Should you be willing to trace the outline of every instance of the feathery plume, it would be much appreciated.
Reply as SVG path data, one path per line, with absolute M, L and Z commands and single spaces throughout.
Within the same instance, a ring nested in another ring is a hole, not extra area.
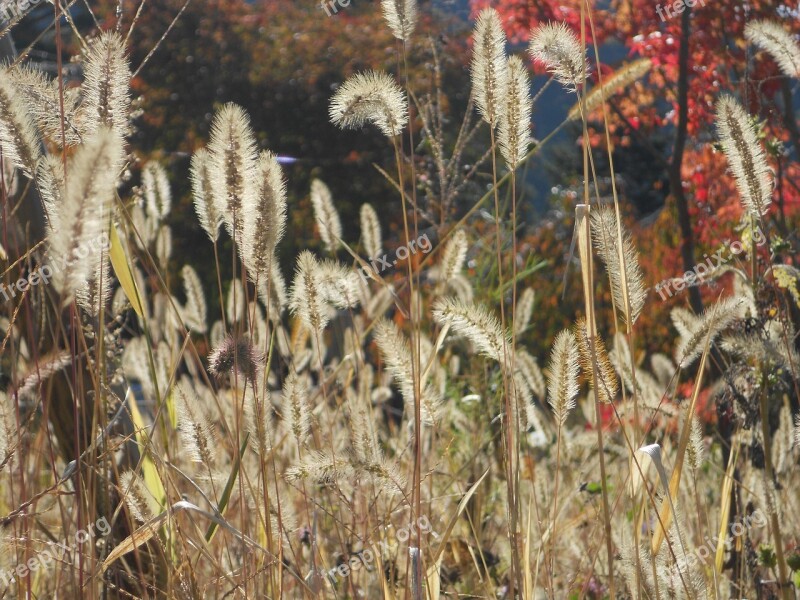
M 329 113 L 331 122 L 343 129 L 358 129 L 369 123 L 376 125 L 384 135 L 391 138 L 400 133 L 408 121 L 406 97 L 399 85 L 386 73 L 378 71 L 367 71 L 350 77 L 339 87 L 330 102 Z
M 548 402 L 552 408 L 556 419 L 562 427 L 565 423 L 569 414 L 575 408 L 575 399 L 579 391 L 578 379 L 579 371 L 579 351 L 573 333 L 568 330 L 564 330 L 559 333 L 554 342 L 548 367 Z
M 443 282 L 447 282 L 460 273 L 463 267 L 469 247 L 466 235 L 463 229 L 459 229 L 451 238 L 443 250 L 442 257 L 437 269 L 436 280 Z
M 585 67 L 585 56 L 582 49 L 581 43 L 574 33 L 563 23 L 549 23 L 537 27 L 531 32 L 529 48 L 529 52 L 533 59 L 544 64 L 557 80 L 565 86 L 574 91 L 584 82 L 587 75 Z
M 716 123 L 722 147 L 728 161 L 730 170 L 733 173 L 742 204 L 752 217 L 757 220 L 768 211 L 771 201 L 773 186 L 772 173 L 768 166 L 763 148 L 758 141 L 756 132 L 749 116 L 742 106 L 732 96 L 724 95 L 716 102 Z
M 229 288 L 226 300 L 226 314 L 230 323 L 242 321 L 245 319 L 246 300 L 244 287 L 239 279 L 233 279 Z
M 643 282 L 643 276 L 638 259 L 638 254 L 635 249 L 628 231 L 620 225 L 622 232 L 622 255 L 624 266 L 620 264 L 620 255 L 617 232 L 617 219 L 612 207 L 602 206 L 590 213 L 592 238 L 599 255 L 605 264 L 616 306 L 621 312 L 627 324 L 633 326 L 645 304 L 646 294 Z
M 182 276 L 186 299 L 183 315 L 186 325 L 191 330 L 201 334 L 207 331 L 206 319 L 207 309 L 205 297 L 200 279 L 195 270 L 189 265 L 185 265 L 182 270 Z
M 187 388 L 182 382 L 175 386 L 174 391 L 178 416 L 178 429 L 184 449 L 188 452 L 193 461 L 202 463 L 210 468 L 213 462 L 215 444 L 212 426 L 207 416 L 202 413 L 195 393 Z
M 673 376 L 676 370 L 674 365 L 671 359 L 662 353 L 656 353 L 651 356 L 650 361 L 652 371 L 656 378 L 659 384 L 663 386 L 669 383 Z
M 505 108 L 499 121 L 498 134 L 498 142 L 501 153 L 511 169 L 515 169 L 526 154 L 532 141 L 530 133 L 531 126 L 532 100 L 530 93 L 530 82 L 526 68 L 519 56 L 511 56 L 508 60 L 508 81 Z
M 613 95 L 630 85 L 648 73 L 652 66 L 652 61 L 646 57 L 628 63 L 616 70 L 614 74 L 603 77 L 602 85 L 595 86 L 585 95 L 585 108 L 587 117 Z M 581 102 L 577 102 L 570 110 L 567 117 L 570 120 L 577 120 L 581 118 Z
M 193 202 L 200 224 L 212 242 L 216 242 L 219 236 L 219 229 L 223 222 L 223 215 L 218 210 L 213 198 L 213 190 L 210 165 L 210 155 L 206 149 L 200 149 L 194 153 L 191 160 L 190 173 L 192 186 Z
M 766 51 L 777 63 L 782 73 L 789 77 L 800 77 L 800 47 L 792 35 L 788 33 L 779 23 L 767 20 L 759 20 L 746 23 L 744 33 L 747 40 L 751 43 Z
M 254 381 L 263 362 L 263 358 L 247 337 L 241 337 L 235 338 L 229 335 L 224 337 L 222 341 L 217 344 L 208 356 L 209 372 L 218 378 L 237 371 L 246 377 L 248 381 Z
M 382 0 L 381 4 L 384 17 L 390 28 L 395 38 L 408 42 L 415 28 L 417 17 L 417 4 L 416 0 Z
M 234 103 L 228 103 L 217 112 L 212 122 L 210 140 L 208 145 L 211 188 L 216 211 L 222 215 L 229 233 L 241 246 L 242 238 L 243 209 L 252 203 L 249 197 L 253 192 L 253 184 L 256 178 L 258 157 L 256 140 L 250 125 L 250 120 L 244 109 Z
M 522 376 L 527 386 L 538 398 L 544 399 L 546 395 L 546 386 L 544 377 L 535 358 L 523 349 L 516 350 L 515 361 L 516 372 Z
M 362 241 L 365 250 L 369 258 L 375 258 L 383 255 L 381 230 L 379 220 L 374 208 L 370 204 L 366 203 L 361 205 L 360 214 L 360 218 Z
M 87 259 L 85 254 L 106 232 L 111 204 L 122 162 L 122 140 L 114 131 L 101 127 L 93 137 L 80 147 L 70 162 L 68 182 L 63 202 L 51 217 L 52 228 L 48 235 L 48 242 L 51 260 L 57 258 L 67 261 L 64 267 L 54 273 L 53 282 L 57 290 L 62 293 L 65 302 L 71 300 L 73 293 L 92 277 L 96 262 Z
M 513 325 L 515 334 L 520 335 L 528 328 L 533 312 L 535 296 L 534 290 L 529 287 L 524 290 L 517 302 Z
M 505 51 L 506 39 L 499 14 L 492 8 L 485 8 L 480 13 L 476 22 L 473 35 L 473 55 L 471 65 L 471 77 L 475 102 L 479 113 L 483 119 L 493 127 L 499 123 L 505 109 L 509 76 L 508 62 Z
M 702 465 L 705 453 L 705 449 L 703 444 L 702 427 L 697 416 L 693 414 L 692 419 L 689 440 L 686 450 L 686 456 L 687 462 L 690 468 L 695 472 Z
M 140 476 L 132 470 L 128 470 L 120 475 L 120 481 L 121 495 L 124 499 L 132 516 L 139 522 L 146 522 L 155 516 L 159 510 L 158 504 L 156 500 L 146 487 Z
M 471 341 L 481 353 L 497 361 L 505 366 L 504 348 L 509 342 L 508 335 L 502 331 L 500 324 L 495 316 L 491 314 L 482 306 L 470 305 L 448 298 L 442 298 L 433 305 L 433 316 L 440 325 L 450 323 L 454 332 L 465 337 Z
M 332 195 L 328 186 L 318 179 L 313 179 L 311 186 L 311 192 L 310 197 L 320 235 L 320 236 L 329 252 L 334 253 L 338 249 L 342 235 L 342 227 L 340 218 L 332 199 Z
M 0 391 L 0 463 L 6 461 L 14 446 L 14 441 L 16 426 L 16 421 L 14 415 L 15 409 L 13 404 L 8 396 L 5 392 Z
M 148 215 L 153 218 L 159 221 L 163 221 L 169 213 L 171 206 L 171 190 L 168 177 L 165 169 L 158 162 L 150 161 L 144 165 L 142 172 L 142 189 L 145 199 Z
M 8 70 L 4 67 L 0 67 L 0 147 L 5 161 L 22 170 L 28 177 L 33 178 L 37 169 L 37 164 L 41 156 L 40 149 L 40 144 L 33 121 L 27 110 L 24 95 L 20 93 L 12 83 Z
M 158 230 L 156 237 L 155 252 L 158 262 L 162 270 L 166 270 L 172 254 L 172 235 L 170 227 L 167 225 L 162 225 Z
M 373 330 L 374 339 L 387 366 L 387 370 L 398 384 L 407 409 L 413 408 L 415 401 L 415 387 L 412 368 L 411 344 L 394 322 L 381 318 L 377 322 Z M 422 419 L 425 424 L 432 424 L 437 420 L 439 409 L 439 398 L 431 386 L 426 384 L 422 389 L 421 396 Z
M 37 178 L 38 186 L 48 220 L 50 223 L 53 216 L 61 206 L 64 200 L 64 188 L 65 184 L 63 163 L 61 157 L 49 154 L 40 161 L 37 173 Z
M 84 103 L 81 108 L 80 123 L 84 137 L 93 133 L 101 126 L 113 129 L 119 137 L 124 138 L 128 132 L 129 109 L 130 105 L 129 88 L 131 74 L 122 37 L 117 32 L 104 32 L 98 38 L 91 42 L 84 61 L 84 72 L 85 80 L 82 87 L 84 94 Z
M 282 413 L 299 448 L 302 445 L 309 432 L 311 424 L 311 412 L 308 400 L 308 390 L 306 378 L 298 376 L 296 372 L 291 371 L 284 384 L 282 402 Z
M 107 306 L 111 293 L 112 287 L 112 283 L 110 279 L 110 264 L 107 252 L 101 252 L 87 260 L 93 265 L 93 273 L 90 279 L 83 283 L 75 292 L 75 298 L 78 305 L 89 315 L 96 318 L 100 314 L 101 308 Z
M 255 441 L 259 455 L 263 458 L 268 456 L 273 446 L 273 431 L 271 421 L 272 403 L 268 392 L 261 399 L 254 393 L 251 388 L 247 388 L 245 409 L 246 429 Z
M 319 265 L 314 255 L 307 251 L 303 251 L 298 257 L 295 277 L 290 295 L 290 309 L 293 314 L 298 317 L 305 327 L 311 332 L 320 335 L 329 322 L 329 312 L 324 300 L 319 272 Z
M 358 305 L 360 293 L 359 276 L 352 270 L 339 263 L 329 260 L 324 260 L 318 264 L 318 278 L 322 297 L 328 303 L 340 309 L 354 308 Z
M 721 300 L 705 310 L 686 333 L 682 334 L 675 351 L 675 360 L 682 369 L 691 365 L 702 354 L 707 338 L 711 344 L 719 333 L 740 317 L 742 304 L 738 298 L 729 297 Z
M 49 79 L 41 69 L 26 65 L 20 65 L 6 71 L 18 91 L 24 96 L 28 111 L 42 135 L 60 146 L 65 139 L 66 146 L 72 146 L 82 142 L 82 137 L 76 125 L 80 96 L 79 89 L 75 88 L 64 90 L 63 98 L 64 102 L 64 134 L 62 140 L 61 119 L 61 103 L 57 81 Z
M 243 217 L 244 233 L 242 243 L 244 250 L 243 254 L 247 265 L 249 278 L 261 281 L 269 279 L 274 261 L 275 249 L 285 231 L 287 207 L 286 202 L 286 189 L 280 166 L 275 155 L 267 150 L 260 155 L 257 167 L 257 182 L 255 194 L 250 196 L 245 206 Z
M 605 344 L 600 336 L 595 336 L 593 345 L 588 334 L 586 319 L 582 317 L 576 324 L 574 330 L 579 351 L 581 368 L 589 381 L 600 403 L 611 403 L 616 397 L 618 390 L 618 381 L 613 367 L 609 359 Z M 592 375 L 593 370 L 596 374 L 597 385 L 598 389 L 594 389 L 595 385 L 595 379 Z
M 474 294 L 472 286 L 469 280 L 464 276 L 458 273 L 447 282 L 447 289 L 451 292 L 453 296 L 466 303 L 472 303 L 474 296 Z

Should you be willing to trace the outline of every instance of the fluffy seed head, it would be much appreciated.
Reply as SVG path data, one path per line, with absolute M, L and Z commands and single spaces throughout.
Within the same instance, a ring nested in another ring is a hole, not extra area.
M 414 30 L 417 18 L 417 0 L 382 0 L 381 4 L 384 17 L 390 28 L 395 38 L 408 42 Z
M 408 119 L 406 98 L 403 91 L 388 74 L 378 71 L 367 71 L 350 77 L 342 84 L 331 99 L 329 113 L 331 122 L 344 129 L 358 129 L 369 123 L 376 125 L 388 138 L 400 134 Z
M 702 354 L 707 338 L 711 344 L 718 334 L 741 316 L 743 302 L 734 297 L 729 297 L 721 300 L 716 304 L 707 308 L 700 317 L 696 318 L 690 323 L 686 325 L 675 351 L 675 360 L 682 369 L 689 366 Z
M 223 222 L 222 212 L 218 211 L 213 198 L 213 187 L 211 178 L 210 159 L 208 151 L 203 148 L 194 153 L 191 160 L 190 173 L 192 186 L 193 202 L 200 224 L 212 242 L 216 242 L 219 236 L 219 229 Z
M 617 221 L 614 209 L 608 206 L 602 206 L 590 213 L 592 238 L 599 255 L 605 264 L 616 306 L 629 325 L 633 325 L 640 314 L 645 302 L 646 296 L 643 280 L 643 275 L 639 264 L 638 257 L 629 233 L 621 224 L 619 226 L 622 232 L 622 248 L 620 253 Z
M 581 368 L 593 389 L 598 400 L 603 403 L 610 403 L 615 399 L 618 391 L 618 381 L 613 367 L 609 359 L 604 342 L 599 336 L 595 336 L 593 341 L 589 338 L 586 319 L 582 318 L 576 323 L 574 331 L 578 346 Z M 595 389 L 595 378 L 592 374 L 596 375 L 597 386 Z
M 20 168 L 27 176 L 32 178 L 36 172 L 38 162 L 40 158 L 39 141 L 33 121 L 27 110 L 23 96 L 11 82 L 11 77 L 6 67 L 0 67 L 0 147 L 5 161 L 16 167 Z
M 208 418 L 201 410 L 195 392 L 180 382 L 174 389 L 175 401 L 178 417 L 178 428 L 183 447 L 194 462 L 202 463 L 209 467 L 213 464 L 215 444 L 212 426 Z
M 471 66 L 471 76 L 474 99 L 479 113 L 484 120 L 492 126 L 498 125 L 505 110 L 509 75 L 508 62 L 505 51 L 506 39 L 499 14 L 493 8 L 486 8 L 481 11 L 476 22 L 473 37 L 473 56 Z
M 412 414 L 415 403 L 415 384 L 413 374 L 413 363 L 410 343 L 394 322 L 380 318 L 373 330 L 374 338 L 383 359 L 386 363 L 387 369 L 399 386 L 408 414 Z M 437 420 L 439 411 L 439 396 L 430 385 L 426 384 L 422 389 L 420 402 L 422 411 L 422 420 L 427 424 L 432 424 Z
M 65 266 L 54 273 L 53 281 L 56 288 L 61 292 L 65 302 L 69 301 L 76 290 L 94 276 L 97 260 L 87 260 L 87 253 L 101 247 L 98 243 L 106 234 L 111 204 L 122 163 L 123 148 L 121 139 L 112 129 L 100 128 L 95 135 L 79 148 L 68 166 L 68 184 L 65 192 L 64 201 L 51 217 L 52 228 L 48 235 L 48 241 L 51 260 L 58 259 L 67 260 Z
M 85 108 L 82 106 L 80 119 L 84 137 L 94 133 L 100 125 L 113 129 L 118 136 L 123 137 L 127 134 L 130 104 L 129 89 L 131 74 L 125 51 L 123 38 L 117 32 L 104 32 L 90 44 L 89 49 L 84 61 L 84 70 L 85 80 L 83 86 Z
M 216 211 L 222 215 L 229 233 L 241 246 L 242 236 L 243 210 L 245 206 L 251 204 L 250 196 L 253 192 L 253 185 L 256 179 L 258 154 L 256 141 L 250 125 L 250 120 L 244 109 L 232 103 L 228 103 L 219 110 L 212 121 L 210 141 L 208 147 L 210 158 L 210 178 Z
M 559 333 L 554 342 L 548 367 L 548 402 L 552 408 L 557 422 L 563 427 L 569 414 L 575 406 L 575 399 L 579 391 L 578 379 L 579 373 L 579 350 L 573 334 L 570 330 L 564 330 Z
M 442 258 L 439 264 L 436 277 L 439 281 L 448 282 L 462 271 L 469 247 L 466 235 L 463 229 L 459 229 L 453 235 L 445 247 L 442 254 Z
M 573 32 L 563 23 L 549 23 L 535 28 L 531 33 L 529 52 L 534 60 L 543 63 L 561 84 L 574 91 L 585 81 L 587 74 L 585 63 L 585 56 L 580 42 Z
M 311 201 L 320 235 L 329 252 L 334 253 L 339 246 L 342 235 L 342 227 L 340 218 L 332 199 L 332 195 L 329 188 L 320 179 L 313 179 L 311 186 Z
M 298 257 L 295 277 L 290 295 L 290 311 L 299 318 L 308 331 L 320 335 L 329 322 L 329 312 L 323 297 L 319 271 L 319 265 L 314 255 L 307 251 L 303 251 Z
M 229 335 L 224 338 L 212 351 L 208 357 L 209 371 L 218 378 L 237 371 L 245 376 L 249 381 L 253 381 L 263 362 L 263 358 L 247 337 L 235 338 Z
M 612 75 L 603 77 L 602 85 L 598 85 L 592 88 L 585 98 L 585 107 L 587 119 L 592 111 L 602 106 L 603 102 L 622 89 L 627 87 L 645 75 L 650 69 L 653 63 L 647 57 L 627 63 Z M 581 103 L 577 102 L 570 110 L 567 119 L 572 120 L 581 119 Z
M 508 336 L 502 329 L 498 320 L 483 307 L 465 303 L 449 298 L 442 298 L 435 303 L 433 309 L 434 318 L 441 326 L 449 322 L 455 332 L 469 339 L 481 353 L 497 361 L 502 365 L 506 364 L 505 350 L 509 343 Z
M 144 522 L 152 518 L 158 510 L 158 504 L 156 500 L 148 490 L 140 476 L 136 472 L 128 470 L 121 474 L 120 479 L 120 486 L 123 497 L 133 517 L 140 522 Z
M 368 257 L 372 258 L 382 256 L 382 238 L 379 219 L 375 210 L 370 204 L 366 203 L 361 205 L 360 214 L 361 232 L 363 245 Z
M 273 433 L 271 421 L 272 406 L 269 394 L 261 397 L 252 392 L 252 388 L 248 388 L 245 407 L 246 427 L 252 438 L 254 439 L 259 455 L 263 458 L 267 456 L 273 447 Z
M 182 276 L 186 298 L 186 303 L 183 312 L 183 318 L 188 328 L 198 333 L 205 333 L 207 329 L 206 321 L 207 309 L 205 297 L 200 279 L 195 270 L 189 265 L 185 265 L 182 270 Z
M 253 281 L 263 281 L 270 277 L 276 247 L 285 232 L 287 207 L 286 202 L 286 189 L 280 166 L 275 155 L 267 150 L 261 153 L 257 167 L 257 180 L 254 194 L 249 197 L 243 214 L 244 230 L 243 240 L 244 254 L 249 276 Z
M 308 390 L 305 378 L 298 376 L 296 372 L 291 371 L 284 385 L 282 413 L 288 424 L 296 443 L 301 446 L 309 432 L 311 424 L 311 412 L 308 400 Z
M 498 141 L 501 153 L 511 169 L 515 169 L 527 152 L 532 140 L 530 133 L 532 107 L 532 99 L 530 93 L 530 83 L 527 70 L 521 59 L 516 56 L 511 56 L 508 60 L 508 82 L 505 109 L 499 123 L 498 134 Z
M 142 190 L 144 194 L 147 210 L 150 217 L 162 221 L 169 213 L 171 206 L 171 191 L 168 177 L 164 168 L 158 162 L 150 161 L 144 165 L 142 172 Z
M 742 204 L 751 216 L 757 220 L 767 213 L 771 201 L 773 186 L 773 178 L 767 163 L 764 151 L 759 142 L 749 115 L 744 109 L 732 96 L 724 95 L 717 101 L 716 112 L 716 122 L 721 144 L 728 161 L 730 169 L 734 176 Z
M 767 20 L 749 21 L 745 26 L 745 37 L 748 41 L 769 53 L 778 65 L 782 73 L 789 77 L 800 77 L 800 47 L 796 41 L 779 23 Z
M 517 301 L 516 310 L 514 317 L 514 334 L 519 335 L 528 328 L 533 312 L 535 297 L 534 289 L 529 287 L 524 290 Z

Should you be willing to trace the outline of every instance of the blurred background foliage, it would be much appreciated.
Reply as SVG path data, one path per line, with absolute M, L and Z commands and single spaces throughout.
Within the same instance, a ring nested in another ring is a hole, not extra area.
M 163 0 L 148 3 L 100 0 L 91 5 L 100 27 L 126 31 L 137 20 L 129 41 L 131 63 L 138 72 L 132 84 L 141 112 L 133 142 L 139 155 L 130 184 L 137 185 L 139 168 L 149 159 L 158 159 L 169 173 L 176 205 L 168 221 L 173 230 L 175 253 L 197 268 L 207 291 L 216 288 L 212 246 L 206 242 L 191 205 L 188 176 L 190 153 L 206 144 L 213 112 L 226 102 L 237 102 L 249 112 L 260 146 L 281 155 L 289 193 L 289 230 L 279 250 L 285 275 L 294 268 L 288 259 L 304 248 L 321 249 L 309 200 L 310 181 L 317 177 L 328 183 L 343 220 L 345 241 L 359 249 L 358 209 L 366 201 L 378 208 L 388 249 L 400 245 L 402 220 L 396 191 L 376 167 L 393 167 L 393 152 L 377 130 L 341 131 L 328 121 L 328 101 L 338 85 L 352 73 L 372 68 L 402 74 L 397 43 L 383 22 L 378 1 L 354 0 L 329 16 L 317 0 Z M 670 201 L 668 170 L 675 133 L 679 17 L 661 23 L 648 0 L 616 0 L 597 3 L 596 32 L 604 63 L 597 65 L 590 47 L 595 83 L 598 70 L 606 77 L 632 58 L 649 57 L 655 65 L 647 77 L 611 98 L 609 119 L 618 189 L 627 224 L 634 234 L 648 286 L 683 273 L 675 204 Z M 688 106 L 688 142 L 681 173 L 692 222 L 697 261 L 736 235 L 740 207 L 722 155 L 709 146 L 713 134 L 710 108 L 718 90 L 746 87 L 751 110 L 765 119 L 765 135 L 773 139 L 771 161 L 788 165 L 779 175 L 776 222 L 791 245 L 796 243 L 796 217 L 800 191 L 798 173 L 787 157 L 797 150 L 785 125 L 785 101 L 772 61 L 759 55 L 743 84 L 733 65 L 747 64 L 746 49 L 730 42 L 731 35 L 739 39 L 747 15 L 724 1 L 699 7 L 694 16 Z M 574 258 L 570 253 L 574 207 L 581 193 L 580 127 L 575 123 L 566 125 L 542 153 L 526 164 L 519 178 L 520 215 L 518 269 L 531 271 L 519 285 L 536 289 L 536 328 L 522 337 L 535 355 L 543 355 L 555 333 L 573 320 L 581 305 Z M 410 86 L 419 101 L 437 94 L 445 118 L 443 136 L 452 144 L 469 107 L 470 15 L 486 4 L 484 0 L 433 0 L 421 3 L 421 18 L 415 43 L 408 48 Z M 502 14 L 515 53 L 523 50 L 530 27 L 550 19 L 579 23 L 579 2 L 504 0 L 494 4 Z M 17 45 L 51 72 L 55 69 L 51 6 L 42 2 L 14 30 Z M 441 235 L 479 199 L 491 182 L 491 165 L 484 164 L 446 213 L 420 222 L 419 229 Z M 640 341 L 649 352 L 666 349 L 674 337 L 667 315 L 671 306 L 687 303 L 685 292 L 643 314 Z M 536 104 L 533 121 L 533 138 L 542 139 L 560 124 L 575 98 L 551 85 Z M 497 277 L 483 261 L 491 257 L 491 211 L 480 211 L 469 221 L 473 275 Z M 418 202 L 424 208 L 432 201 L 424 177 L 433 170 L 430 148 L 417 121 L 412 121 Z M 589 118 L 597 174 L 610 182 L 601 110 Z M 464 149 L 464 173 L 479 158 L 489 141 L 483 130 Z M 773 16 L 789 9 L 776 0 L 754 2 L 751 16 Z M 79 2 L 73 4 L 72 19 L 78 31 L 91 31 L 93 23 Z M 612 300 L 598 278 L 598 308 L 610 315 Z M 81 47 L 66 19 L 61 26 L 73 55 Z M 534 93 L 548 80 L 540 65 L 532 65 Z M 705 299 L 718 297 L 719 286 L 709 285 L 701 290 Z M 222 260 L 222 279 L 230 277 L 230 261 Z M 497 302 L 489 279 L 485 301 Z M 231 253 L 231 240 L 223 235 L 222 253 Z M 209 294 L 212 314 L 218 310 L 216 294 Z M 403 138 L 404 154 L 411 156 L 410 139 Z M 599 191 L 601 198 L 610 198 L 610 183 Z

